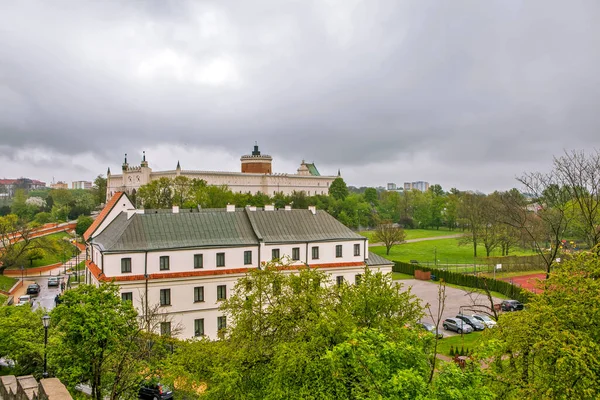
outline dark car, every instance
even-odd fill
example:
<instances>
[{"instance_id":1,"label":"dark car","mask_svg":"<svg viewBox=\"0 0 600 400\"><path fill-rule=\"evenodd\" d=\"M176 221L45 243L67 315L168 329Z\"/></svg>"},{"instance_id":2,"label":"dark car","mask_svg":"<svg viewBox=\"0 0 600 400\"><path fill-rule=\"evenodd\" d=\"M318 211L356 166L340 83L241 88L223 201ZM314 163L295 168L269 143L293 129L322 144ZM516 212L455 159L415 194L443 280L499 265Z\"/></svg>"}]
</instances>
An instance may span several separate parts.
<instances>
[{"instance_id":1,"label":"dark car","mask_svg":"<svg viewBox=\"0 0 600 400\"><path fill-rule=\"evenodd\" d=\"M501 304L501 310L504 311L512 311L523 310L523 304L516 300L503 300Z\"/></svg>"},{"instance_id":2,"label":"dark car","mask_svg":"<svg viewBox=\"0 0 600 400\"><path fill-rule=\"evenodd\" d=\"M474 318L470 316L460 314L456 316L456 318L461 320L472 327L475 331L481 331L485 329L485 325L481 322Z\"/></svg>"},{"instance_id":3,"label":"dark car","mask_svg":"<svg viewBox=\"0 0 600 400\"><path fill-rule=\"evenodd\" d=\"M437 331L437 337L440 339L444 337L443 332L436 330L435 325L432 324L427 322L422 322L418 324L420 326L427 331L433 334L435 334Z\"/></svg>"},{"instance_id":4,"label":"dark car","mask_svg":"<svg viewBox=\"0 0 600 400\"><path fill-rule=\"evenodd\" d=\"M172 390L168 387L164 385L159 382L153 381L146 381L141 383L139 391L139 399L147 399L156 400L171 399L173 398L173 394Z\"/></svg>"},{"instance_id":5,"label":"dark car","mask_svg":"<svg viewBox=\"0 0 600 400\"><path fill-rule=\"evenodd\" d=\"M31 284L27 287L26 294L33 295L37 296L39 294L40 290L40 286L36 283L32 284Z\"/></svg>"},{"instance_id":6,"label":"dark car","mask_svg":"<svg viewBox=\"0 0 600 400\"><path fill-rule=\"evenodd\" d=\"M470 333L474 330L473 329L472 327L461 320L456 318L449 318L443 321L443 328L447 330L450 330L455 331L460 334L465 333Z\"/></svg>"}]
</instances>

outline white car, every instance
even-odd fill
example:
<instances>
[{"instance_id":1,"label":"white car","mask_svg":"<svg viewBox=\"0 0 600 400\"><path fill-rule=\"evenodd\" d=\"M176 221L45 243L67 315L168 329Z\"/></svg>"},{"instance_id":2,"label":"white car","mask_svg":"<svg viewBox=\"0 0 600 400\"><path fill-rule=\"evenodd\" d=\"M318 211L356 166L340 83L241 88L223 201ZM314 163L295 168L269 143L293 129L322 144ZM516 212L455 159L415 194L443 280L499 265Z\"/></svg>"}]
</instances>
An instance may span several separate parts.
<instances>
[{"instance_id":1,"label":"white car","mask_svg":"<svg viewBox=\"0 0 600 400\"><path fill-rule=\"evenodd\" d=\"M497 322L490 318L489 316L480 314L473 314L472 317L486 326L486 328L493 328L497 326Z\"/></svg>"},{"instance_id":2,"label":"white car","mask_svg":"<svg viewBox=\"0 0 600 400\"><path fill-rule=\"evenodd\" d=\"M27 304L31 305L33 302L33 300L31 296L29 295L23 295L19 297L18 302L14 305L17 306L22 306L26 304Z\"/></svg>"}]
</instances>

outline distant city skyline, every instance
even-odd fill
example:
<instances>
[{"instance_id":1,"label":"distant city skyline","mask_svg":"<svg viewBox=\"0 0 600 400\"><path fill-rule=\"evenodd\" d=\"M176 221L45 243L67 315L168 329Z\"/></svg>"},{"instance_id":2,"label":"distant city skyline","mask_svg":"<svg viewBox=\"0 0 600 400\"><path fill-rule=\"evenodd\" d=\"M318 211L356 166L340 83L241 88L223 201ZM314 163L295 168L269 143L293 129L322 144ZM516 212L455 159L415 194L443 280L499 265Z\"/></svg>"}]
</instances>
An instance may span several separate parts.
<instances>
[{"instance_id":1,"label":"distant city skyline","mask_svg":"<svg viewBox=\"0 0 600 400\"><path fill-rule=\"evenodd\" d=\"M92 180L110 168L119 168L124 152L138 162L144 149L160 171L174 168L178 160L188 169L236 171L239 167L238 157L257 141L263 150L274 157L273 171L293 173L301 159L318 164L321 173L335 175L339 168L347 184L354 186L385 186L387 182L423 180L449 188L487 192L518 187L515 177L529 171L549 171L553 155L561 155L563 150L600 148L600 115L595 108L600 102L600 53L596 38L600 36L600 2L510 1L505 0L436 2L381 0L366 1L288 2L257 0L250 2L108 2L65 0L59 8L49 1L0 2L0 110L0 177L26 177L51 182L53 176L63 181Z\"/></svg>"}]
</instances>

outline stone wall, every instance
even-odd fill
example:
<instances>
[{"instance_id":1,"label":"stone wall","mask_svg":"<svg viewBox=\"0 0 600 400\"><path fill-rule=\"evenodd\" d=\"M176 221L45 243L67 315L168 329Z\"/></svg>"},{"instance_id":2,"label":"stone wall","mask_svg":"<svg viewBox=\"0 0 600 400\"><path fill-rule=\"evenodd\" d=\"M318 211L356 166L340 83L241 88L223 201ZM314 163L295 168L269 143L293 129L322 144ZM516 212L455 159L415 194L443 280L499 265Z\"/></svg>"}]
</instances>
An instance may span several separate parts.
<instances>
[{"instance_id":1,"label":"stone wall","mask_svg":"<svg viewBox=\"0 0 600 400\"><path fill-rule=\"evenodd\" d=\"M72 400L72 397L64 385L56 378L49 378L40 380L38 384L35 378L31 375L16 377L12 375L0 376L0 400Z\"/></svg>"}]
</instances>

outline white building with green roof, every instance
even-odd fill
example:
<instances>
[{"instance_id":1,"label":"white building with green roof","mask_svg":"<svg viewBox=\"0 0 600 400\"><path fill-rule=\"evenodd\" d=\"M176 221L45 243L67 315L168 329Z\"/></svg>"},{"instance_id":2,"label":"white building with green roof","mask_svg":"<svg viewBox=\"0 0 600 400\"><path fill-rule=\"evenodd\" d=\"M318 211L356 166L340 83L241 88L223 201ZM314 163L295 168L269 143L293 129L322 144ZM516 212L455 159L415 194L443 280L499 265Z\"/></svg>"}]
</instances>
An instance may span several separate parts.
<instances>
[{"instance_id":1,"label":"white building with green roof","mask_svg":"<svg viewBox=\"0 0 600 400\"><path fill-rule=\"evenodd\" d=\"M288 258L292 266L322 268L332 275L332 282L355 282L366 267L391 273L392 262L368 252L368 240L347 228L326 212L311 207L307 209L276 209L272 206L237 208L229 205L226 209L148 210L135 209L125 194L117 193L85 235L89 249L85 281L96 284L105 281L112 281L119 285L123 299L132 301L142 316L156 305L161 313L170 317L155 329L168 333L173 322L184 329L179 335L183 338L205 335L216 339L218 330L228 323L219 310L219 301L228 297L237 280L250 270L274 259Z\"/></svg>"}]
</instances>

